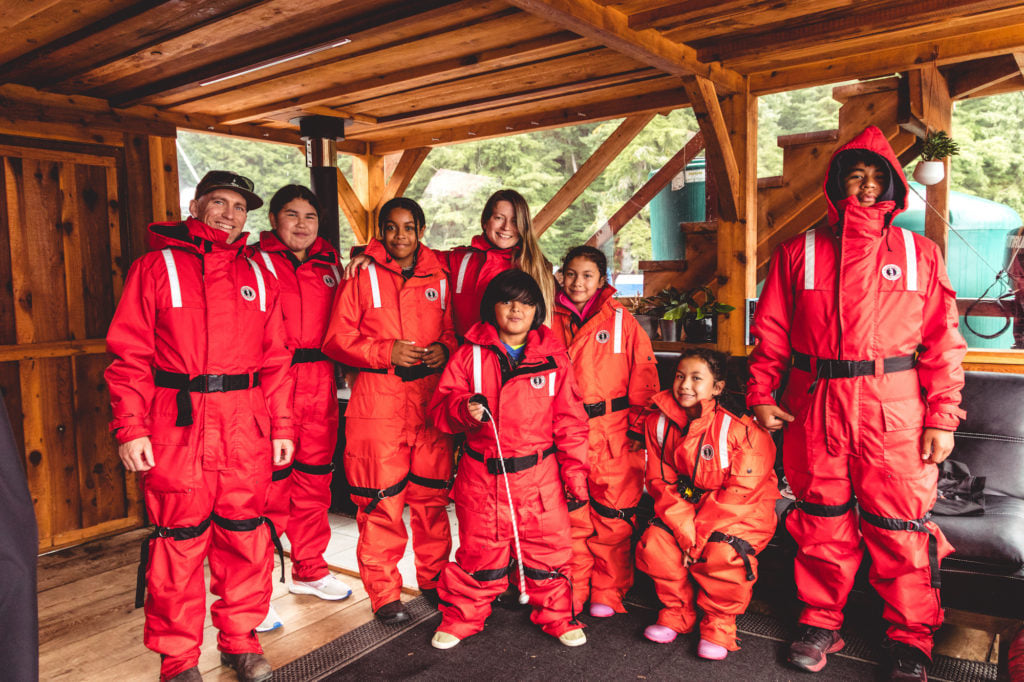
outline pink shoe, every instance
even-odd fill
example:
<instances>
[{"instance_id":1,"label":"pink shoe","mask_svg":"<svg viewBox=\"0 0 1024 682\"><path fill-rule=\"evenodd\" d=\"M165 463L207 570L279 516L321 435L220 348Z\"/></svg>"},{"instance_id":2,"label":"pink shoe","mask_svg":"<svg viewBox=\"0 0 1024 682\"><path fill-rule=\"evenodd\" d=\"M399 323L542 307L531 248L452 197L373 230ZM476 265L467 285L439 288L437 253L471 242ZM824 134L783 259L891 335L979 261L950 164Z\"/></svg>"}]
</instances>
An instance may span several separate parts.
<instances>
[{"instance_id":1,"label":"pink shoe","mask_svg":"<svg viewBox=\"0 0 1024 682\"><path fill-rule=\"evenodd\" d=\"M699 642L697 650L697 655L701 658L709 660L722 660L726 658L728 654L728 650L722 646L711 642L702 638Z\"/></svg>"},{"instance_id":2,"label":"pink shoe","mask_svg":"<svg viewBox=\"0 0 1024 682\"><path fill-rule=\"evenodd\" d=\"M670 628L656 623L645 628L644 635L649 640L657 643L666 644L674 641L678 633Z\"/></svg>"},{"instance_id":3,"label":"pink shoe","mask_svg":"<svg viewBox=\"0 0 1024 682\"><path fill-rule=\"evenodd\" d=\"M592 602L589 609L589 615L593 617L602 618L606 618L614 616L616 612L613 608L605 604Z\"/></svg>"}]
</instances>

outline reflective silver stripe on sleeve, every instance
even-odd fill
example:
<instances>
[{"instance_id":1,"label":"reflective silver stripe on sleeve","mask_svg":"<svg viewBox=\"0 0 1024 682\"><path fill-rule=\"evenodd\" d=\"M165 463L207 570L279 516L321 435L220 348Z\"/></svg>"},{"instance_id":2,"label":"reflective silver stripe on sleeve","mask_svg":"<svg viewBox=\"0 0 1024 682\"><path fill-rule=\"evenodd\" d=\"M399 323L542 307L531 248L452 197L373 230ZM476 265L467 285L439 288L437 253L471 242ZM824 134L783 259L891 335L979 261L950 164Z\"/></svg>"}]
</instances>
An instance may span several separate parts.
<instances>
[{"instance_id":1,"label":"reflective silver stripe on sleeve","mask_svg":"<svg viewBox=\"0 0 1024 682\"><path fill-rule=\"evenodd\" d=\"M276 278L277 276L276 270L272 262L272 260L269 254L263 251L259 251L267 268Z\"/></svg>"},{"instance_id":2,"label":"reflective silver stripe on sleeve","mask_svg":"<svg viewBox=\"0 0 1024 682\"><path fill-rule=\"evenodd\" d=\"M266 289L262 271L259 266L254 260L247 258L254 272L256 278L260 308L262 312L266 312Z\"/></svg>"},{"instance_id":3,"label":"reflective silver stripe on sleeve","mask_svg":"<svg viewBox=\"0 0 1024 682\"><path fill-rule=\"evenodd\" d=\"M164 259L168 275L171 297L171 303L174 308L182 308L182 300L180 283L175 261L173 255L172 249L166 248L161 251Z\"/></svg>"},{"instance_id":4,"label":"reflective silver stripe on sleeve","mask_svg":"<svg viewBox=\"0 0 1024 682\"><path fill-rule=\"evenodd\" d=\"M613 353L618 354L622 354L622 329L624 308L617 308L615 312L613 349Z\"/></svg>"},{"instance_id":5,"label":"reflective silver stripe on sleeve","mask_svg":"<svg viewBox=\"0 0 1024 682\"><path fill-rule=\"evenodd\" d=\"M732 417L726 413L723 419L719 434L718 451L721 469L725 469L729 467L728 438L728 431L731 424Z\"/></svg>"},{"instance_id":6,"label":"reflective silver stripe on sleeve","mask_svg":"<svg viewBox=\"0 0 1024 682\"><path fill-rule=\"evenodd\" d=\"M906 269L905 273L907 290L914 291L918 290L917 259L916 245L913 232L900 228L902 230L906 253Z\"/></svg>"},{"instance_id":7,"label":"reflective silver stripe on sleeve","mask_svg":"<svg viewBox=\"0 0 1024 682\"><path fill-rule=\"evenodd\" d=\"M462 294L465 273L467 269L469 261L472 255L471 251L465 254L460 265L457 281L455 294Z\"/></svg>"},{"instance_id":8,"label":"reflective silver stripe on sleeve","mask_svg":"<svg viewBox=\"0 0 1024 682\"><path fill-rule=\"evenodd\" d=\"M662 412L659 417L656 429L656 434L658 445L662 448L664 447L667 425L667 418Z\"/></svg>"},{"instance_id":9,"label":"reflective silver stripe on sleeve","mask_svg":"<svg viewBox=\"0 0 1024 682\"><path fill-rule=\"evenodd\" d=\"M341 278L340 272L337 266L332 264L330 267L334 275L336 283L340 284Z\"/></svg>"},{"instance_id":10,"label":"reflective silver stripe on sleeve","mask_svg":"<svg viewBox=\"0 0 1024 682\"><path fill-rule=\"evenodd\" d=\"M815 229L805 232L804 251L804 290L814 290L815 260Z\"/></svg>"},{"instance_id":11,"label":"reflective silver stripe on sleeve","mask_svg":"<svg viewBox=\"0 0 1024 682\"><path fill-rule=\"evenodd\" d=\"M440 294L440 299L441 307L442 311L446 309L445 298L446 300L447 278L442 277L439 282Z\"/></svg>"},{"instance_id":12,"label":"reflective silver stripe on sleeve","mask_svg":"<svg viewBox=\"0 0 1024 682\"><path fill-rule=\"evenodd\" d=\"M374 308L382 308L377 271L374 263L370 263L368 267L368 272L370 280L373 305Z\"/></svg>"},{"instance_id":13,"label":"reflective silver stripe on sleeve","mask_svg":"<svg viewBox=\"0 0 1024 682\"><path fill-rule=\"evenodd\" d=\"M473 370L473 392L476 394L482 394L482 371L481 346L473 344L472 348Z\"/></svg>"},{"instance_id":14,"label":"reflective silver stripe on sleeve","mask_svg":"<svg viewBox=\"0 0 1024 682\"><path fill-rule=\"evenodd\" d=\"M553 371L549 373L548 377L549 397L554 397L555 393L555 388L556 372Z\"/></svg>"}]
</instances>

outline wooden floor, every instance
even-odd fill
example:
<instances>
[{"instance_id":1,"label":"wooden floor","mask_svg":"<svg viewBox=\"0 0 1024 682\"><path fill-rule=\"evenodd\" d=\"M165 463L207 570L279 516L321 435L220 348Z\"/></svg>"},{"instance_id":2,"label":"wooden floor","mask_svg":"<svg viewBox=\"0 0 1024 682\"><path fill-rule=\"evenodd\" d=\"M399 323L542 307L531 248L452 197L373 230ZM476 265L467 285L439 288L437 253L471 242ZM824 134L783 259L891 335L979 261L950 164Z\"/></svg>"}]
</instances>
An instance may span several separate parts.
<instances>
[{"instance_id":1,"label":"wooden floor","mask_svg":"<svg viewBox=\"0 0 1024 682\"><path fill-rule=\"evenodd\" d=\"M143 610L133 608L136 576L141 539L150 531L139 530L41 557L39 563L40 680L118 681L155 680L159 678L159 656L142 645ZM367 595L357 577L341 576L353 589L352 597L340 602L329 602L310 596L291 595L284 584L276 581L280 569L276 565L273 604L286 624L284 628L260 636L267 658L276 669L374 618ZM234 671L220 666L214 630L208 612L199 667L205 681L235 681Z\"/></svg>"}]
</instances>

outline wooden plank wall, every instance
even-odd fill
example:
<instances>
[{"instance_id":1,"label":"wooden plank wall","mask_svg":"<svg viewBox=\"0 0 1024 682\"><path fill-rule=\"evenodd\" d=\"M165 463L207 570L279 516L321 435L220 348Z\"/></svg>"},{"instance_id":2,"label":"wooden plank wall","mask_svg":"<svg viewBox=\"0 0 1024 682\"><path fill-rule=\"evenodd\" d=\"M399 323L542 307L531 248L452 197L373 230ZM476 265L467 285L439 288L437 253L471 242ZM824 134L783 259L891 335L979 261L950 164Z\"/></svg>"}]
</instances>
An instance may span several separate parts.
<instances>
[{"instance_id":1,"label":"wooden plank wall","mask_svg":"<svg viewBox=\"0 0 1024 682\"><path fill-rule=\"evenodd\" d=\"M22 452L40 530L40 551L76 543L144 523L136 480L121 467L108 426L111 406L102 373L109 362L104 340L130 262L144 251L144 227L150 220L177 218L178 189L173 137L67 129L58 132L62 140L17 136L0 123L0 385ZM149 183L127 180L149 177Z\"/></svg>"}]
</instances>

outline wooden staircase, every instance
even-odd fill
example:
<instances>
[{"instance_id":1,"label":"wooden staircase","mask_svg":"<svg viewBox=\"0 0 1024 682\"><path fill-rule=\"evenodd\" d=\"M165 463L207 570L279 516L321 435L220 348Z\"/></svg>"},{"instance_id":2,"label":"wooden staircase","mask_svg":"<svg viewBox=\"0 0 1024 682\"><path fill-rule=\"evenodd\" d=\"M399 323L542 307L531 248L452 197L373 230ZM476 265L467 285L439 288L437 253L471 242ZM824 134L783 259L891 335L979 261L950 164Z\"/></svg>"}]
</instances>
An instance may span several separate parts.
<instances>
[{"instance_id":1,"label":"wooden staircase","mask_svg":"<svg viewBox=\"0 0 1024 682\"><path fill-rule=\"evenodd\" d=\"M759 280L764 277L771 254L780 243L824 222L827 211L822 189L825 171L834 150L854 137L869 125L876 125L886 136L898 157L914 147L918 137L905 129L907 116L902 113L913 109L900 99L907 97L907 88L901 88L900 78L894 77L836 87L832 95L841 104L838 129L783 136L778 137L778 145L783 148L783 175L758 180L758 236L757 259Z\"/></svg>"}]
</instances>

